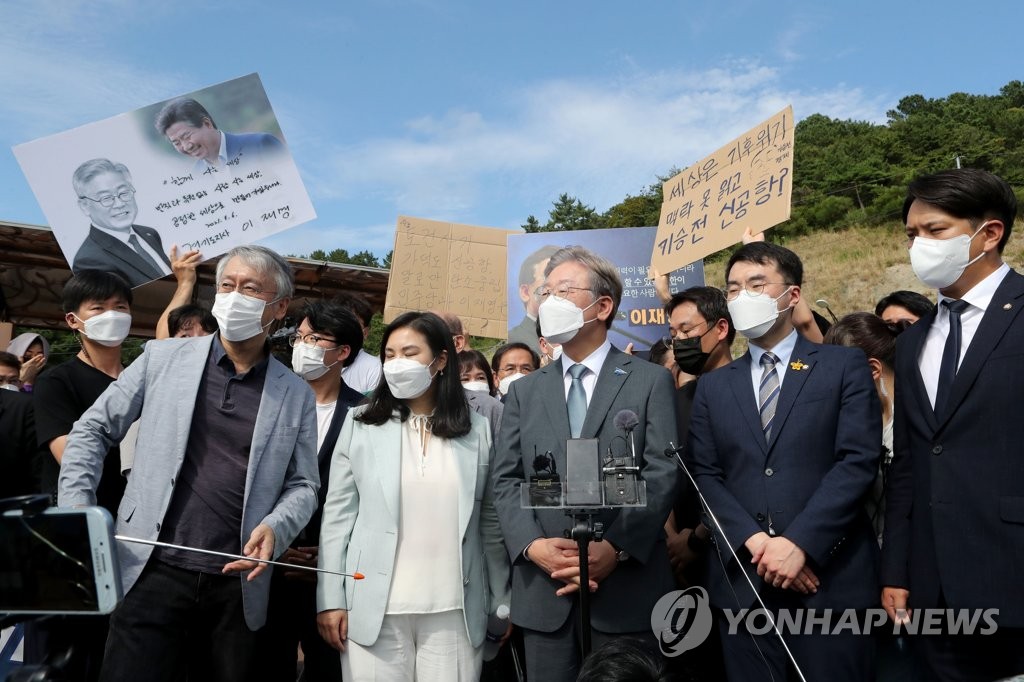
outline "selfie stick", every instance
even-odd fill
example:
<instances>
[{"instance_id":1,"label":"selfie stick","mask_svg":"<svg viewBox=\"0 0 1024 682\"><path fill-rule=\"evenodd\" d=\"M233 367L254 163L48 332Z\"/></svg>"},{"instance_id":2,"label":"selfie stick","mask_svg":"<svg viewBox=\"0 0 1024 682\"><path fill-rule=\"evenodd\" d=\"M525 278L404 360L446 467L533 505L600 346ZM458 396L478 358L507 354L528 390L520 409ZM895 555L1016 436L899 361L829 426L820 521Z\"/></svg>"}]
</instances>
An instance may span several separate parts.
<instances>
[{"instance_id":1,"label":"selfie stick","mask_svg":"<svg viewBox=\"0 0 1024 682\"><path fill-rule=\"evenodd\" d=\"M251 561L259 563L280 566L290 569L296 569L330 574L353 578L355 580L362 580L365 576L360 573L346 573L270 560L256 558L203 549L187 547L164 542L148 540L119 535L114 535L115 539L124 542L142 544L206 554L239 560Z\"/></svg>"}]
</instances>

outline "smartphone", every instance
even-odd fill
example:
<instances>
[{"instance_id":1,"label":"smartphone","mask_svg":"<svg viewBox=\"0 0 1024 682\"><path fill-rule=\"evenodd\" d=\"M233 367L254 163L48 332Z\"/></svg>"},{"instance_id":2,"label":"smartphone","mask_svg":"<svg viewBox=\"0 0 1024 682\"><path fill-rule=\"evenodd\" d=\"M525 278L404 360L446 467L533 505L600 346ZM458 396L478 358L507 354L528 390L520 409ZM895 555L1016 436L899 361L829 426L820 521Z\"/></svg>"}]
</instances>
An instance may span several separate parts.
<instances>
[{"instance_id":1,"label":"smartphone","mask_svg":"<svg viewBox=\"0 0 1024 682\"><path fill-rule=\"evenodd\" d=\"M53 614L106 614L112 611L122 596L120 576L113 536L113 520L108 511L100 507L68 508L51 507L40 511L25 513L19 509L6 511L0 517L0 613Z\"/></svg>"}]
</instances>

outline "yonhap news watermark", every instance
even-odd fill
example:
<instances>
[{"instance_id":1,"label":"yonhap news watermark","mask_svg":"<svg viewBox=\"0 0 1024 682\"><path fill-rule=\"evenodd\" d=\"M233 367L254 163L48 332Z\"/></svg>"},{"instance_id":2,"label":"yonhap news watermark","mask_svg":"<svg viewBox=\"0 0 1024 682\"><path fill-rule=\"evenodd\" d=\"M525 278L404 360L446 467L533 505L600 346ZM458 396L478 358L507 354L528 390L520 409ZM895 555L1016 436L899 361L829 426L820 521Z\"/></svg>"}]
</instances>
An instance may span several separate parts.
<instances>
[{"instance_id":1,"label":"yonhap news watermark","mask_svg":"<svg viewBox=\"0 0 1024 682\"><path fill-rule=\"evenodd\" d=\"M720 613L725 621L727 635L769 635L777 629L783 635L871 635L875 633L891 633L895 635L990 635L997 632L999 609L952 609L948 608L914 609L894 622L883 608L855 609L777 609L770 614L763 608L746 609L722 609ZM673 657L699 646L710 634L714 618L707 593L701 586L667 593L656 603L651 615L651 626L664 656Z\"/></svg>"}]
</instances>

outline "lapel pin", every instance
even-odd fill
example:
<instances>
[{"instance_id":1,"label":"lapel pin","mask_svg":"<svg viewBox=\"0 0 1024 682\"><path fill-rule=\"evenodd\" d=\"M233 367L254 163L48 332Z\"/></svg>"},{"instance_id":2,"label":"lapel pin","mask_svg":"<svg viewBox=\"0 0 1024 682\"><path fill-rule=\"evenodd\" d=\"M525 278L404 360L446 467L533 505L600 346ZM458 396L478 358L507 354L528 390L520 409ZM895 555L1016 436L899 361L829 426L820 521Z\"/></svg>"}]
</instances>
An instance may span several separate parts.
<instances>
[{"instance_id":1,"label":"lapel pin","mask_svg":"<svg viewBox=\"0 0 1024 682\"><path fill-rule=\"evenodd\" d=\"M616 375L626 375L629 373L622 369L623 368L616 367L613 373Z\"/></svg>"},{"instance_id":2,"label":"lapel pin","mask_svg":"<svg viewBox=\"0 0 1024 682\"><path fill-rule=\"evenodd\" d=\"M1006 303L1005 305L1004 303L1003 309L1008 311L1012 309L1013 305L1012 303Z\"/></svg>"},{"instance_id":3,"label":"lapel pin","mask_svg":"<svg viewBox=\"0 0 1024 682\"><path fill-rule=\"evenodd\" d=\"M795 361L790 363L791 369L797 371L801 371L809 368L809 365L804 363L799 359Z\"/></svg>"}]
</instances>

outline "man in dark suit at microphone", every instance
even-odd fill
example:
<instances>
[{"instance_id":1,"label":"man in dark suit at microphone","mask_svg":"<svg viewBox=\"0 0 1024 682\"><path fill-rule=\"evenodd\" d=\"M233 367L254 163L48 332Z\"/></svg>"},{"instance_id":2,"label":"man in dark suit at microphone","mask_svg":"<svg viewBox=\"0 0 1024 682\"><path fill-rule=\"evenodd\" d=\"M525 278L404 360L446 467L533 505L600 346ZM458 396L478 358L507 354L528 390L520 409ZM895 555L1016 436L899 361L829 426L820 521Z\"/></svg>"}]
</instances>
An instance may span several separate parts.
<instances>
[{"instance_id":1,"label":"man in dark suit at microphone","mask_svg":"<svg viewBox=\"0 0 1024 682\"><path fill-rule=\"evenodd\" d=\"M629 456L632 444L647 488L647 507L601 512L596 519L604 524L604 541L590 543L591 622L594 649L613 637L631 636L656 646L650 627L652 609L661 596L674 589L663 527L676 492L677 471L663 451L676 434L672 379L666 369L624 354L611 346L606 336L621 299L622 285L616 270L607 260L580 247L565 247L554 254L547 265L538 316L546 340L562 344L563 357L513 383L506 400L493 468L495 503L513 565L512 622L523 628L528 678L533 682L576 680L580 662L578 598L579 564L576 544L562 535L572 525L561 509L539 510L522 508L519 486L534 473L534 455L550 452L558 472L566 472L566 442L572 438L597 438L601 455ZM637 422L630 438L620 427Z\"/></svg>"}]
</instances>

